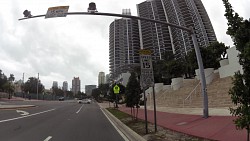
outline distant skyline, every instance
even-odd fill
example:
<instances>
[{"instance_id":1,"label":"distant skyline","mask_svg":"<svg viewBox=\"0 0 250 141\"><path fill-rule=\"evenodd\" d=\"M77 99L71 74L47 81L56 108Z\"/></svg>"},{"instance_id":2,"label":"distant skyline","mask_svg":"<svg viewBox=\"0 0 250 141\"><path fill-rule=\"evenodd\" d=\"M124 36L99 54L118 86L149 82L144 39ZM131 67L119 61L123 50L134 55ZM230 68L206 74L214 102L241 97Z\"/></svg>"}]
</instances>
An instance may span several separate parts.
<instances>
[{"instance_id":1,"label":"distant skyline","mask_svg":"<svg viewBox=\"0 0 250 141\"><path fill-rule=\"evenodd\" d=\"M119 17L83 16L68 16L65 18L53 18L49 19L39 18L31 19L23 21L18 21L18 19L23 17L23 11L26 9L30 10L32 15L46 14L47 8L57 6L69 6L69 12L78 12L82 11L86 12L90 1L66 0L0 0L0 69L9 77L10 74L14 74L16 80L21 80L24 72L25 82L30 77L37 77L38 72L40 74L39 78L47 90L52 87L53 81L57 81L60 87L64 81L67 81L70 88L72 78L76 77L80 77L81 81L81 88L85 88L85 85L98 85L98 74L101 70L107 74L109 73L109 25ZM218 41L233 46L230 36L226 35L227 25L227 21L224 16L225 10L222 0L202 0L214 28ZM98 12L117 13L121 14L123 9L131 9L132 15L137 16L136 4L143 2L143 0L95 0ZM234 10L245 19L250 19L250 0L228 0L232 5Z\"/></svg>"}]
</instances>

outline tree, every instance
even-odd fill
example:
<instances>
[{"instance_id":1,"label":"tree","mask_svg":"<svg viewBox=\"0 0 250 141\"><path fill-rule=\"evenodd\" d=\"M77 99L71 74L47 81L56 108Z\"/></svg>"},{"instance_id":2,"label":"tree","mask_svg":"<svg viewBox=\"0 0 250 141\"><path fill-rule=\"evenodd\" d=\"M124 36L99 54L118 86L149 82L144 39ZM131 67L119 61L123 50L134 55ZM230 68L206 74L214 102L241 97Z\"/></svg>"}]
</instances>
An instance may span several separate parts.
<instances>
[{"instance_id":1,"label":"tree","mask_svg":"<svg viewBox=\"0 0 250 141\"><path fill-rule=\"evenodd\" d=\"M187 63L183 63L183 59L176 59L172 51L166 51L163 56L163 60L159 60L153 63L154 67L153 66L154 72L154 78L156 83L162 82L166 84L170 84L171 82L171 78L180 77L184 74L186 70L185 69L185 64Z\"/></svg>"},{"instance_id":2,"label":"tree","mask_svg":"<svg viewBox=\"0 0 250 141\"><path fill-rule=\"evenodd\" d=\"M185 72L185 68L184 61L182 59L174 60L176 59L169 61L168 61L166 65L166 69L167 73L171 79L172 78L182 77Z\"/></svg>"},{"instance_id":3,"label":"tree","mask_svg":"<svg viewBox=\"0 0 250 141\"><path fill-rule=\"evenodd\" d=\"M66 97L68 97L73 98L74 96L73 92L71 91L66 91L65 94L66 92Z\"/></svg>"},{"instance_id":4,"label":"tree","mask_svg":"<svg viewBox=\"0 0 250 141\"><path fill-rule=\"evenodd\" d=\"M7 78L5 74L4 76L4 72L3 74L1 69L0 72L0 91L4 91L3 85L7 82Z\"/></svg>"},{"instance_id":5,"label":"tree","mask_svg":"<svg viewBox=\"0 0 250 141\"><path fill-rule=\"evenodd\" d=\"M229 94L231 96L232 102L237 106L234 108L230 108L230 111L232 115L237 116L237 119L233 121L236 125L237 129L246 129L247 131L247 140L249 141L250 125L250 24L249 20L243 20L243 18L238 15L239 14L233 11L231 4L227 1L229 0L222 0L224 4L226 10L225 11L225 17L226 17L228 21L228 25L227 34L230 35L233 40L234 44L235 45L237 50L240 52L239 57L239 62L242 66L244 74L240 74L240 72L235 73L235 75L233 81L234 86L230 89Z\"/></svg>"},{"instance_id":6,"label":"tree","mask_svg":"<svg viewBox=\"0 0 250 141\"><path fill-rule=\"evenodd\" d=\"M98 88L99 88L101 94L105 97L107 97L107 94L109 90L109 84L100 84Z\"/></svg>"},{"instance_id":7,"label":"tree","mask_svg":"<svg viewBox=\"0 0 250 141\"><path fill-rule=\"evenodd\" d=\"M224 58L226 58L226 49L230 48L224 45L226 44L223 43L215 42L213 43L212 43L208 46L205 48L200 48L200 50L203 62L204 68L213 68L218 69L220 66L219 61ZM188 53L187 58L187 62L189 62L189 65L193 71L196 69L198 69L198 65L195 51L194 49Z\"/></svg>"},{"instance_id":8,"label":"tree","mask_svg":"<svg viewBox=\"0 0 250 141\"><path fill-rule=\"evenodd\" d=\"M93 96L95 100L99 102L100 92L101 91L97 88L95 89L93 89L92 92L92 96Z\"/></svg>"},{"instance_id":9,"label":"tree","mask_svg":"<svg viewBox=\"0 0 250 141\"><path fill-rule=\"evenodd\" d=\"M139 81L138 81L135 73L133 72L132 72L126 87L125 98L126 106L131 108L131 116L132 115L134 115L135 119L137 119L139 104L141 96L142 90L141 90ZM134 109L135 107L137 108L137 112L136 115L134 114L132 114L132 110L133 108L133 113L134 113Z\"/></svg>"},{"instance_id":10,"label":"tree","mask_svg":"<svg viewBox=\"0 0 250 141\"><path fill-rule=\"evenodd\" d=\"M14 75L12 74L9 75L11 76L7 79L11 82L13 82L15 79Z\"/></svg>"},{"instance_id":11,"label":"tree","mask_svg":"<svg viewBox=\"0 0 250 141\"><path fill-rule=\"evenodd\" d=\"M64 91L61 89L57 87L54 87L53 85L52 90L54 95L56 96L63 97L64 95Z\"/></svg>"},{"instance_id":12,"label":"tree","mask_svg":"<svg viewBox=\"0 0 250 141\"><path fill-rule=\"evenodd\" d=\"M37 82L38 84L38 93L40 93L44 91L44 87L42 83L38 83L38 79L34 77L30 77L24 84L22 87L22 89L24 92L35 93L37 92Z\"/></svg>"},{"instance_id":13,"label":"tree","mask_svg":"<svg viewBox=\"0 0 250 141\"><path fill-rule=\"evenodd\" d=\"M219 61L222 59L227 58L226 56L227 52L226 51L229 47L230 46L225 46L225 44L221 42L220 43L216 41L216 42L211 43L207 48L210 50L211 50L211 51L216 59Z\"/></svg>"}]
</instances>

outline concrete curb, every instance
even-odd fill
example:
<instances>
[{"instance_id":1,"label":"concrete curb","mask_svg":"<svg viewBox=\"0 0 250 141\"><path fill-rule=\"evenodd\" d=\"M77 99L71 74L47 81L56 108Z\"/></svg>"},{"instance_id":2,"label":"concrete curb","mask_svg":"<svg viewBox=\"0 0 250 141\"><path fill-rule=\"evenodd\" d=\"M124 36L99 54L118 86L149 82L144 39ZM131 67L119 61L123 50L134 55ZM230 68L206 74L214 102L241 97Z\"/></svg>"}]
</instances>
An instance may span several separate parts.
<instances>
[{"instance_id":1,"label":"concrete curb","mask_svg":"<svg viewBox=\"0 0 250 141\"><path fill-rule=\"evenodd\" d=\"M101 108L114 124L130 141L146 141L145 139L131 129L123 123L113 115L107 110L105 108Z\"/></svg>"},{"instance_id":2,"label":"concrete curb","mask_svg":"<svg viewBox=\"0 0 250 141\"><path fill-rule=\"evenodd\" d=\"M17 109L26 108L35 107L35 105L0 105L0 110L4 110Z\"/></svg>"}]
</instances>

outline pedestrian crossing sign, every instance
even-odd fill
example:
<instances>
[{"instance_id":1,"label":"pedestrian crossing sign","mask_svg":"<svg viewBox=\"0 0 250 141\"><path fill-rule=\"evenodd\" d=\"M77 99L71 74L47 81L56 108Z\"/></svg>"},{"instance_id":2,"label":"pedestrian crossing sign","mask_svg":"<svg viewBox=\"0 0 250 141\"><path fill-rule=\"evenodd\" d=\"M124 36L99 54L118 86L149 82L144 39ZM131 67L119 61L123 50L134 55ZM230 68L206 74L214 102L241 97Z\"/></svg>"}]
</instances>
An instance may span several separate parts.
<instances>
[{"instance_id":1,"label":"pedestrian crossing sign","mask_svg":"<svg viewBox=\"0 0 250 141\"><path fill-rule=\"evenodd\" d=\"M113 88L114 94L119 94L120 90L120 87L117 85L116 84Z\"/></svg>"}]
</instances>

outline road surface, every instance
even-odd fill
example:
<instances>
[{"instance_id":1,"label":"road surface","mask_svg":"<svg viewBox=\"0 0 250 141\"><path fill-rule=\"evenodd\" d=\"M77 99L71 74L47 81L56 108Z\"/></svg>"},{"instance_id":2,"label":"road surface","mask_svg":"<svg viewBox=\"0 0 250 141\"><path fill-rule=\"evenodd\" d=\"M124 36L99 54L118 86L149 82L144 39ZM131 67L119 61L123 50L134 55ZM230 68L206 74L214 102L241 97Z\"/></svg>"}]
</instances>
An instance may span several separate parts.
<instances>
[{"instance_id":1,"label":"road surface","mask_svg":"<svg viewBox=\"0 0 250 141\"><path fill-rule=\"evenodd\" d=\"M18 109L4 110L0 110L0 140L7 141L84 141L122 141L124 140L120 134L113 126L107 118L103 113L100 108L96 103L86 104L79 104L74 101L14 101L16 102L6 104L19 104L36 105L36 107L30 108Z\"/></svg>"}]
</instances>

